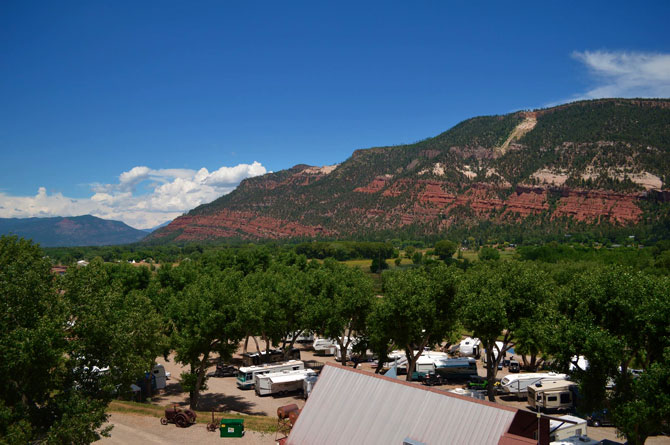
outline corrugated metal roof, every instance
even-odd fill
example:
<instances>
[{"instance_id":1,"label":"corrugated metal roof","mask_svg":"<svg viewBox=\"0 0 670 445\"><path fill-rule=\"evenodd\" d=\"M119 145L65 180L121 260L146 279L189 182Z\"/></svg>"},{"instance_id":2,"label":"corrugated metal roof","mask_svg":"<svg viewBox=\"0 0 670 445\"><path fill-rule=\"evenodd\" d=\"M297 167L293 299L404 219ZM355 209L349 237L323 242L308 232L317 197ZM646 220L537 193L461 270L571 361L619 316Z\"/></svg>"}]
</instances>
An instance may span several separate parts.
<instances>
[{"instance_id":1,"label":"corrugated metal roof","mask_svg":"<svg viewBox=\"0 0 670 445\"><path fill-rule=\"evenodd\" d=\"M295 425L292 430L287 443L291 445L320 445L361 443L368 444L402 444L403 438L410 438L428 444L497 445L503 434L507 432L517 410L487 402L477 401L468 398L414 385L361 371L330 365L326 365Z\"/></svg>"}]
</instances>

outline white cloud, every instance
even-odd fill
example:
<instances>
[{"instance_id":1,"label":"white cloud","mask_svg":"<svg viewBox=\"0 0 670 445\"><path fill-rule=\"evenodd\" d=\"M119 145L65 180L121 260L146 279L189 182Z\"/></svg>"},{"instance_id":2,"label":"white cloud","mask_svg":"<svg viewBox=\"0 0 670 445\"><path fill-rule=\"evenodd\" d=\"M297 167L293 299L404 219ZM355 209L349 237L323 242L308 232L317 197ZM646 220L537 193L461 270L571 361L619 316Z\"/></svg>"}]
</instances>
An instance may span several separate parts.
<instances>
[{"instance_id":1,"label":"white cloud","mask_svg":"<svg viewBox=\"0 0 670 445\"><path fill-rule=\"evenodd\" d=\"M144 166L138 166L120 174L118 184L91 184L93 194L88 198L68 198L60 193L48 194L44 187L39 187L37 194L33 196L13 196L0 192L0 217L28 217L73 216L89 214L103 218L121 220L134 227L141 228L150 228L177 217L183 213L201 204L209 202L231 191L245 178L261 175L268 171L258 161L251 164L241 164L230 167L224 166L210 173L205 167L197 171L189 169L154 169ZM142 195L136 194L137 185L146 181L152 192Z\"/></svg>"},{"instance_id":2,"label":"white cloud","mask_svg":"<svg viewBox=\"0 0 670 445\"><path fill-rule=\"evenodd\" d=\"M588 91L573 98L571 100L613 97L670 97L670 54L616 51L576 51L571 55L587 67L594 81L593 87Z\"/></svg>"}]
</instances>

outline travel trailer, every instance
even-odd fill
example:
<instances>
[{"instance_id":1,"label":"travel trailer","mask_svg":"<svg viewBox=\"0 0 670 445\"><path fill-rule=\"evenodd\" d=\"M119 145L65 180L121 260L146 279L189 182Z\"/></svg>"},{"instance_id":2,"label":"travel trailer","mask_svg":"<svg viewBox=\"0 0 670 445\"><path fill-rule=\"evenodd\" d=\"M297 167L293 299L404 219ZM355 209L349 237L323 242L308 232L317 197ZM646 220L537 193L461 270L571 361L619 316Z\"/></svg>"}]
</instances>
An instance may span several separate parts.
<instances>
[{"instance_id":1,"label":"travel trailer","mask_svg":"<svg viewBox=\"0 0 670 445\"><path fill-rule=\"evenodd\" d=\"M254 379L257 374L266 374L284 371L292 371L304 369L304 362L297 360L293 360L285 362L268 364L245 367L240 367L237 376L236 384L241 389L249 389L253 387L255 383Z\"/></svg>"},{"instance_id":2,"label":"travel trailer","mask_svg":"<svg viewBox=\"0 0 670 445\"><path fill-rule=\"evenodd\" d=\"M170 378L170 373L166 371L162 364L157 364L153 367L152 372L153 377L155 380L155 389L165 389L167 385L166 381Z\"/></svg>"},{"instance_id":3,"label":"travel trailer","mask_svg":"<svg viewBox=\"0 0 670 445\"><path fill-rule=\"evenodd\" d=\"M255 391L257 395L262 396L276 394L284 394L290 392L298 391L303 389L303 382L307 376L316 376L316 372L311 369L302 369L298 370L288 370L264 374L255 374L254 381Z\"/></svg>"},{"instance_id":4,"label":"travel trailer","mask_svg":"<svg viewBox=\"0 0 670 445\"><path fill-rule=\"evenodd\" d=\"M527 389L529 386L545 380L550 380L554 381L559 380L567 380L567 375L550 372L551 373L526 373L522 374L508 375L501 380L501 389L505 395L511 395L521 399L527 398L528 393Z\"/></svg>"},{"instance_id":5,"label":"travel trailer","mask_svg":"<svg viewBox=\"0 0 670 445\"><path fill-rule=\"evenodd\" d=\"M471 357L480 358L480 351L481 341L477 338L467 337L460 342L459 348L459 352L462 357Z\"/></svg>"},{"instance_id":6,"label":"travel trailer","mask_svg":"<svg viewBox=\"0 0 670 445\"><path fill-rule=\"evenodd\" d=\"M320 353L326 355L334 355L336 351L336 346L337 342L335 340L323 338L319 338L315 337L312 345L314 350L317 354Z\"/></svg>"},{"instance_id":7,"label":"travel trailer","mask_svg":"<svg viewBox=\"0 0 670 445\"><path fill-rule=\"evenodd\" d=\"M550 419L550 429L549 433L551 442L564 440L574 436L582 436L587 434L587 420L575 416L567 415L559 417Z\"/></svg>"},{"instance_id":8,"label":"travel trailer","mask_svg":"<svg viewBox=\"0 0 670 445\"><path fill-rule=\"evenodd\" d=\"M554 381L545 381L539 382L528 387L528 404L531 409L539 411L556 411L569 410L573 408L575 404L578 384L565 380L556 380Z\"/></svg>"}]
</instances>

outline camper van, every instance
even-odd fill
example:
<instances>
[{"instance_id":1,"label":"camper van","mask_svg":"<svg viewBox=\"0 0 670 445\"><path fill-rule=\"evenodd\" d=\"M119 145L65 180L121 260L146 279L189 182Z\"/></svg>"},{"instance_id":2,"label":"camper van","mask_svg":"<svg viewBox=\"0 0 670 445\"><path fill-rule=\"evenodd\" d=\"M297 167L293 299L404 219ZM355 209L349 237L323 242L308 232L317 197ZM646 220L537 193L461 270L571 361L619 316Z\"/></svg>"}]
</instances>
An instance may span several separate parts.
<instances>
[{"instance_id":1,"label":"camper van","mask_svg":"<svg viewBox=\"0 0 670 445\"><path fill-rule=\"evenodd\" d=\"M265 374L255 374L254 381L255 391L257 395L262 396L276 394L284 394L290 392L302 390L304 381L307 376L316 376L316 372L311 369L301 369L299 370L287 370Z\"/></svg>"},{"instance_id":2,"label":"camper van","mask_svg":"<svg viewBox=\"0 0 670 445\"><path fill-rule=\"evenodd\" d=\"M439 362L447 359L447 354L445 353L433 351L423 351L416 362L414 371L412 375L412 380L420 380L428 374L435 373ZM406 359L405 360L405 367L407 366ZM398 366L401 367L399 359Z\"/></svg>"},{"instance_id":3,"label":"camper van","mask_svg":"<svg viewBox=\"0 0 670 445\"><path fill-rule=\"evenodd\" d=\"M573 382L565 380L557 380L553 381L545 381L539 382L528 387L528 404L531 409L539 411L556 411L569 410L574 407L576 400L577 384Z\"/></svg>"},{"instance_id":4,"label":"camper van","mask_svg":"<svg viewBox=\"0 0 670 445\"><path fill-rule=\"evenodd\" d=\"M292 371L304 369L304 362L297 360L293 360L285 362L268 364L245 367L240 367L237 376L236 384L241 389L249 389L253 387L255 383L254 379L257 374L266 374L284 371Z\"/></svg>"},{"instance_id":5,"label":"camper van","mask_svg":"<svg viewBox=\"0 0 670 445\"><path fill-rule=\"evenodd\" d=\"M471 357L480 358L480 349L481 341L477 338L468 337L460 342L459 349L460 356L465 357Z\"/></svg>"},{"instance_id":6,"label":"camper van","mask_svg":"<svg viewBox=\"0 0 670 445\"><path fill-rule=\"evenodd\" d=\"M531 385L546 380L550 380L554 381L559 380L567 380L567 375L550 372L551 373L529 373L510 375L505 376L501 381L501 389L505 395L511 395L521 399L527 398L528 393L527 388Z\"/></svg>"},{"instance_id":7,"label":"camper van","mask_svg":"<svg viewBox=\"0 0 670 445\"><path fill-rule=\"evenodd\" d=\"M436 373L446 380L461 379L467 379L477 375L477 361L471 357L469 358L462 358L444 359L436 362Z\"/></svg>"}]
</instances>

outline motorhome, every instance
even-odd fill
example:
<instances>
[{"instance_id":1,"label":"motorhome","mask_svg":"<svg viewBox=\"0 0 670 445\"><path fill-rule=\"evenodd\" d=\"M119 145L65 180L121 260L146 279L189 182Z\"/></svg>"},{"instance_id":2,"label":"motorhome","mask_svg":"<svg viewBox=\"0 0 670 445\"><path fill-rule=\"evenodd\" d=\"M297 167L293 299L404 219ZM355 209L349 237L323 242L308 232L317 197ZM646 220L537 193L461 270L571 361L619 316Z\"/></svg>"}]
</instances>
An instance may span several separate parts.
<instances>
[{"instance_id":1,"label":"motorhome","mask_svg":"<svg viewBox=\"0 0 670 445\"><path fill-rule=\"evenodd\" d=\"M284 394L290 392L298 391L303 389L303 382L307 376L316 376L316 372L311 369L302 369L298 370L287 370L265 374L255 374L254 381L255 391L257 395L262 396L276 394Z\"/></svg>"},{"instance_id":2,"label":"motorhome","mask_svg":"<svg viewBox=\"0 0 670 445\"><path fill-rule=\"evenodd\" d=\"M460 379L467 379L477 375L477 363L475 359L471 357L467 358L463 358L443 359L436 362L435 367L436 367L435 372L443 378L447 380Z\"/></svg>"},{"instance_id":3,"label":"motorhome","mask_svg":"<svg viewBox=\"0 0 670 445\"><path fill-rule=\"evenodd\" d=\"M531 385L542 381L549 380L555 381L560 380L567 380L568 376L565 374L559 374L551 372L549 373L526 373L510 375L505 376L501 381L501 389L504 393L506 395L516 396L518 398L523 399L527 398L528 394L527 388Z\"/></svg>"},{"instance_id":4,"label":"motorhome","mask_svg":"<svg viewBox=\"0 0 670 445\"><path fill-rule=\"evenodd\" d=\"M555 380L553 381L542 381L529 386L527 390L528 394L527 398L529 407L534 410L541 411L556 411L569 410L573 408L575 404L578 384L565 380Z\"/></svg>"},{"instance_id":5,"label":"motorhome","mask_svg":"<svg viewBox=\"0 0 670 445\"><path fill-rule=\"evenodd\" d=\"M286 362L259 365L244 367L240 367L237 376L236 384L241 389L251 389L255 383L254 379L257 374L266 374L284 371L292 371L304 369L304 362L297 360L291 360Z\"/></svg>"},{"instance_id":6,"label":"motorhome","mask_svg":"<svg viewBox=\"0 0 670 445\"><path fill-rule=\"evenodd\" d=\"M587 435L587 420L575 416L567 415L558 417L550 419L550 429L549 433L551 442L564 440L574 436L578 436Z\"/></svg>"},{"instance_id":7,"label":"motorhome","mask_svg":"<svg viewBox=\"0 0 670 445\"><path fill-rule=\"evenodd\" d=\"M459 352L461 357L471 357L480 358L480 349L481 343L480 339L476 338L467 337L460 342L459 348Z\"/></svg>"}]
</instances>

